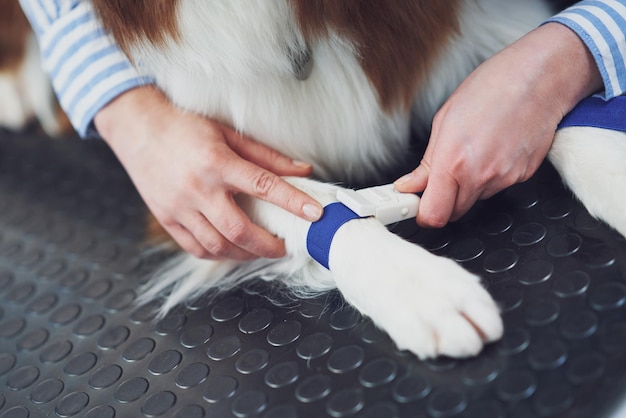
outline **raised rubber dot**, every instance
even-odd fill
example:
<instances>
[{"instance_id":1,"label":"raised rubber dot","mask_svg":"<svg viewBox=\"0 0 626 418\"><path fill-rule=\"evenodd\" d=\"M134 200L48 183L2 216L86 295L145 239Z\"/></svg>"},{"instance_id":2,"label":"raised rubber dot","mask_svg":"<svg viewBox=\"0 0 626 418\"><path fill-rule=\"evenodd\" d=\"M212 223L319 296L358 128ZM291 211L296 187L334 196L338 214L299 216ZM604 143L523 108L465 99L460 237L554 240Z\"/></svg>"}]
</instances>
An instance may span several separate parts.
<instances>
[{"instance_id":1,"label":"raised rubber dot","mask_svg":"<svg viewBox=\"0 0 626 418\"><path fill-rule=\"evenodd\" d=\"M56 412L59 416L64 417L68 417L76 415L86 408L89 402L89 397L86 393L82 392L76 392L67 395L60 400L56 407Z\"/></svg>"},{"instance_id":2,"label":"raised rubber dot","mask_svg":"<svg viewBox=\"0 0 626 418\"><path fill-rule=\"evenodd\" d=\"M240 395L234 399L231 408L234 415L239 418L244 418L256 416L266 409L268 400L267 396L264 392L256 390L251 390Z\"/></svg>"},{"instance_id":3,"label":"raised rubber dot","mask_svg":"<svg viewBox=\"0 0 626 418\"><path fill-rule=\"evenodd\" d=\"M102 389L110 387L114 384L122 377L123 371L121 367L117 365L108 365L103 367L94 373L89 380L89 384L92 388L97 389Z\"/></svg>"},{"instance_id":4,"label":"raised rubber dot","mask_svg":"<svg viewBox=\"0 0 626 418\"><path fill-rule=\"evenodd\" d=\"M468 404L467 396L463 390L444 390L433 394L429 397L427 407L429 414L436 418L453 416L459 414L465 410Z\"/></svg>"},{"instance_id":5,"label":"raised rubber dot","mask_svg":"<svg viewBox=\"0 0 626 418\"><path fill-rule=\"evenodd\" d=\"M332 384L332 380L329 376L323 375L315 375L309 377L301 382L296 388L295 394L297 399L302 402L307 403L315 402L328 396L331 392Z\"/></svg>"},{"instance_id":6,"label":"raised rubber dot","mask_svg":"<svg viewBox=\"0 0 626 418\"><path fill-rule=\"evenodd\" d=\"M147 380L143 378L136 377L122 383L117 389L114 394L114 398L121 403L128 403L133 402L137 400L143 396L149 388L149 384Z\"/></svg>"},{"instance_id":7,"label":"raised rubber dot","mask_svg":"<svg viewBox=\"0 0 626 418\"><path fill-rule=\"evenodd\" d=\"M147 416L161 416L167 413L175 404L177 400L176 396L174 393L167 391L163 391L154 394L149 397L145 402L141 408L142 413Z\"/></svg>"},{"instance_id":8,"label":"raised rubber dot","mask_svg":"<svg viewBox=\"0 0 626 418\"><path fill-rule=\"evenodd\" d=\"M203 363L192 363L180 371L176 378L176 383L179 387L184 388L189 388L194 387L200 384L205 381L208 376L210 372L209 366Z\"/></svg>"},{"instance_id":9,"label":"raised rubber dot","mask_svg":"<svg viewBox=\"0 0 626 418\"><path fill-rule=\"evenodd\" d=\"M359 388L344 388L333 394L329 399L326 406L327 411L334 417L343 417L352 416L362 410L365 404L365 395L363 389Z\"/></svg>"},{"instance_id":10,"label":"raised rubber dot","mask_svg":"<svg viewBox=\"0 0 626 418\"><path fill-rule=\"evenodd\" d=\"M299 368L297 362L293 361L289 361L285 362L279 363L270 368L266 373L264 379L267 385L272 388L279 388L287 386L297 381L299 377Z\"/></svg>"}]
</instances>

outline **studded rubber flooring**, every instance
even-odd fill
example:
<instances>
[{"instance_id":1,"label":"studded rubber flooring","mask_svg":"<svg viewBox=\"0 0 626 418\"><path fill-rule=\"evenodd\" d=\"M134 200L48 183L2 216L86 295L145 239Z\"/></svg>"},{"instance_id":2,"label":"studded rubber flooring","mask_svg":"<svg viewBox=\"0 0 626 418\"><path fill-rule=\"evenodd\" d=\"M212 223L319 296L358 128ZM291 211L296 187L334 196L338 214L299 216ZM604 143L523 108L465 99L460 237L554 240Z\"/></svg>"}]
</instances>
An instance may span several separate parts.
<instances>
[{"instance_id":1,"label":"studded rubber flooring","mask_svg":"<svg viewBox=\"0 0 626 418\"><path fill-rule=\"evenodd\" d=\"M483 277L485 285L502 306L507 332L502 341L489 346L477 359L421 361L395 348L386 335L345 305L337 293L306 301L290 299L280 288L256 281L219 298L204 297L156 322L151 306L139 307L134 303L140 284L160 260L146 253L142 241L144 206L109 150L96 141L52 142L31 136L0 133L0 418L47 417L253 417L276 418L307 417L462 417L466 418L531 417L607 417L626 391L626 240L593 219L570 197L551 168L545 165L533 179L480 204L461 221L437 231L420 230L409 221L395 227L396 232L438 254L449 256Z\"/></svg>"}]
</instances>

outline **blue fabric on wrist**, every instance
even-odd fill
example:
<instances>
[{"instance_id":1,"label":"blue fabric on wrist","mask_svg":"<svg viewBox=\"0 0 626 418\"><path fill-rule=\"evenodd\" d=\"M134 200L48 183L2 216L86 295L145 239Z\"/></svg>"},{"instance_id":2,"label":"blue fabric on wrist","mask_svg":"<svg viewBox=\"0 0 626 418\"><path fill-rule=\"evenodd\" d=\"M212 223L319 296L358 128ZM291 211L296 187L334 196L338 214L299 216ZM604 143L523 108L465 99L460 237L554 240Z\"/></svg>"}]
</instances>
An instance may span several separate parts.
<instances>
[{"instance_id":1,"label":"blue fabric on wrist","mask_svg":"<svg viewBox=\"0 0 626 418\"><path fill-rule=\"evenodd\" d=\"M609 100L605 100L597 97L590 97L582 101L569 113L565 116L559 125L558 129L575 126L586 126L626 132L626 96L619 96Z\"/></svg>"},{"instance_id":2,"label":"blue fabric on wrist","mask_svg":"<svg viewBox=\"0 0 626 418\"><path fill-rule=\"evenodd\" d=\"M307 236L307 249L311 257L329 270L329 257L330 247L334 236L337 231L342 225L351 220L361 218L346 206L339 202L328 204L324 209L324 214L320 220L311 224Z\"/></svg>"}]
</instances>

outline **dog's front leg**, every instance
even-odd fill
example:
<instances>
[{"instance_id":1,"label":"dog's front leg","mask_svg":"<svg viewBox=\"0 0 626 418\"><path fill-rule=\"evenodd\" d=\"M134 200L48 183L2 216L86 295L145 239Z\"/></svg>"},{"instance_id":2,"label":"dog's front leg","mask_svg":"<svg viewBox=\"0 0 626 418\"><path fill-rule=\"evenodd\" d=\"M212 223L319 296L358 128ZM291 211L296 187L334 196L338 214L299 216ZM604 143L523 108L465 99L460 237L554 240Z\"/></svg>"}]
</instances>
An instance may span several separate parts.
<instances>
[{"instance_id":1,"label":"dog's front leg","mask_svg":"<svg viewBox=\"0 0 626 418\"><path fill-rule=\"evenodd\" d=\"M407 242L388 231L373 218L349 221L336 233L330 252L330 269L338 287L348 301L389 333L400 349L407 349L424 358L440 355L463 357L477 354L485 343L501 338L503 328L498 308L477 278L451 260L433 255L417 245Z\"/></svg>"},{"instance_id":2,"label":"dog's front leg","mask_svg":"<svg viewBox=\"0 0 626 418\"><path fill-rule=\"evenodd\" d=\"M548 156L566 184L580 200L591 215L609 224L621 234L626 237L626 211L624 207L626 203L626 132L590 127L568 127L558 131Z\"/></svg>"},{"instance_id":3,"label":"dog's front leg","mask_svg":"<svg viewBox=\"0 0 626 418\"><path fill-rule=\"evenodd\" d=\"M394 235L374 218L353 219L339 228L333 238L329 253L330 273L307 256L306 235L311 224L264 202L249 200L244 204L254 221L285 239L288 255L294 262L291 271L299 269L297 284L319 290L336 286L342 293L346 300L388 333L400 349L408 349L422 358L444 355L462 357L477 354L486 342L494 341L502 336L502 324L498 308L477 278L452 261L435 255ZM338 187L305 179L288 179L292 183L326 205L334 201Z\"/></svg>"},{"instance_id":4,"label":"dog's front leg","mask_svg":"<svg viewBox=\"0 0 626 418\"><path fill-rule=\"evenodd\" d=\"M61 124L51 84L43 69L38 48L34 35L30 35L25 43L24 57L15 68L0 68L0 127L16 130L24 129L34 118L39 122L46 133L52 136L58 135L65 128Z\"/></svg>"}]
</instances>

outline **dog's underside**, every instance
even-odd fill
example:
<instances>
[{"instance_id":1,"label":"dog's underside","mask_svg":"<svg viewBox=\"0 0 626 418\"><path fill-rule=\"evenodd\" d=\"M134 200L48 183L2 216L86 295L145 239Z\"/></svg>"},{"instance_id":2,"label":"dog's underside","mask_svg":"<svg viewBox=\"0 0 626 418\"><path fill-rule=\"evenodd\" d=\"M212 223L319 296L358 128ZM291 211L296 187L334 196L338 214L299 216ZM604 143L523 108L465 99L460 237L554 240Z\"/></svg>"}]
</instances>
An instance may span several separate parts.
<instances>
[{"instance_id":1,"label":"dog's underside","mask_svg":"<svg viewBox=\"0 0 626 418\"><path fill-rule=\"evenodd\" d=\"M287 180L326 205L336 200L337 183L380 182L380 173L405 162L411 138L426 137L434 114L455 88L477 65L545 20L553 11L541 0L370 1L366 0L171 0L153 1L93 0L94 6L107 29L141 71L150 76L177 106L220 120L295 159L314 163L316 179L291 178ZM163 297L162 314L183 301L200 296L210 289L227 289L253 277L282 280L299 295L309 295L338 288L348 302L386 331L401 349L408 349L423 358L439 355L466 356L478 353L485 343L499 339L503 330L498 308L480 283L480 279L450 260L433 254L392 234L373 218L350 220L337 231L330 249L328 271L308 256L305 240L310 224L266 202L239 195L237 200L252 220L285 240L288 255L280 260L257 260L250 262L200 260L182 253L169 262L149 284L142 301ZM626 190L626 138L623 133L595 128L570 127L558 132L548 157L589 212L626 235L626 214L622 211L619 190Z\"/></svg>"}]
</instances>

